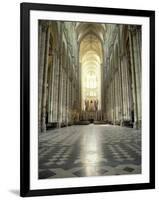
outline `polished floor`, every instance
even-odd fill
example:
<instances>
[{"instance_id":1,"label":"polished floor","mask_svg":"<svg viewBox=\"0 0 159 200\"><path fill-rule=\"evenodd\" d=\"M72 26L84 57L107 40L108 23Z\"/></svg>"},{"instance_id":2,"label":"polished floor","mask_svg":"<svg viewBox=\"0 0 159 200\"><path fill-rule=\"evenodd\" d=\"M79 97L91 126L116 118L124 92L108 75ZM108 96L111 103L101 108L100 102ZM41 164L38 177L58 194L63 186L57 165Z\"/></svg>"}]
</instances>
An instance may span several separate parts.
<instances>
[{"instance_id":1,"label":"polished floor","mask_svg":"<svg viewBox=\"0 0 159 200\"><path fill-rule=\"evenodd\" d=\"M137 174L141 173L141 130L137 130L130 128L108 125L97 125L92 124L88 125L77 125L49 131L47 133L39 135L39 179L54 178L78 177L91 176L121 175L128 174Z\"/></svg>"}]
</instances>

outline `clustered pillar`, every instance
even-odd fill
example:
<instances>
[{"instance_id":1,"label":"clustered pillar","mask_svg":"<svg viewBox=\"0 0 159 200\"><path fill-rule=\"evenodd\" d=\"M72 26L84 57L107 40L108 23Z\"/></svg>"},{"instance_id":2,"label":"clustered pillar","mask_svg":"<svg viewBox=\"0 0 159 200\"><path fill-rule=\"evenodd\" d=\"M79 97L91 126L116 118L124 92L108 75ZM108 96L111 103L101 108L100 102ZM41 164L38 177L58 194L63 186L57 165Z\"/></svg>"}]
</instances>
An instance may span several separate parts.
<instances>
[{"instance_id":1,"label":"clustered pillar","mask_svg":"<svg viewBox=\"0 0 159 200\"><path fill-rule=\"evenodd\" d=\"M73 51L73 45L76 46L76 41L72 40L72 38L68 36L68 31L70 27L67 27L68 24L42 20L44 21L39 21L39 38L38 42L39 46L38 75L38 122L39 132L46 132L47 129L55 127L61 127L66 126L72 124L76 117L76 111L77 109L75 105L77 85L78 80L74 81L79 77L75 73L77 65L74 58L76 52ZM74 29L73 23L70 28ZM72 32L72 34L76 32Z\"/></svg>"},{"instance_id":2,"label":"clustered pillar","mask_svg":"<svg viewBox=\"0 0 159 200\"><path fill-rule=\"evenodd\" d=\"M105 79L105 87L106 85L105 94L105 113L107 122L112 124L123 125L132 127L137 128L141 128L141 26L131 26L121 25L117 27L119 28L114 28L113 37L113 43L108 47L108 51L106 66L106 71L107 75Z\"/></svg>"}]
</instances>

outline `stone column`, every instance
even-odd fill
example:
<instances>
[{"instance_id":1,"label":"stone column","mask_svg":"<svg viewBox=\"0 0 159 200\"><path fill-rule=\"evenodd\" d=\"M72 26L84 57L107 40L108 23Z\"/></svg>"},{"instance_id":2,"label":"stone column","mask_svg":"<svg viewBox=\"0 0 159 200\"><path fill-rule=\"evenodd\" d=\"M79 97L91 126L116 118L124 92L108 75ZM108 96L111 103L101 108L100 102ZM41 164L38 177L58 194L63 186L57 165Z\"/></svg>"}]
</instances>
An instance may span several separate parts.
<instances>
[{"instance_id":1,"label":"stone column","mask_svg":"<svg viewBox=\"0 0 159 200\"><path fill-rule=\"evenodd\" d=\"M58 123L59 125L58 126L60 129L63 117L63 86L64 82L63 79L64 81L63 72L63 68L61 65L61 69L59 73L59 80L60 84L59 91L59 103L58 101L59 105L59 109L58 114L59 114ZM62 58L63 57L59 58L62 59Z\"/></svg>"},{"instance_id":2,"label":"stone column","mask_svg":"<svg viewBox=\"0 0 159 200\"><path fill-rule=\"evenodd\" d=\"M52 91L53 83L52 85L53 77L53 59L52 61L53 57L52 56L50 57L49 55L49 61L50 59L49 63L50 67L48 68L50 68L49 73L47 76L49 77L46 79L49 79L48 86L48 97L46 98L49 98L45 101L48 101L48 121L49 123L52 122L52 114L51 110L52 104Z\"/></svg>"},{"instance_id":3,"label":"stone column","mask_svg":"<svg viewBox=\"0 0 159 200\"><path fill-rule=\"evenodd\" d=\"M38 42L39 40L38 49L38 129L40 133L41 131L41 123L42 121L41 122L42 110L42 106L43 84L44 69L45 57L46 44L46 40L48 24L45 22L39 22L39 38Z\"/></svg>"},{"instance_id":4,"label":"stone column","mask_svg":"<svg viewBox=\"0 0 159 200\"><path fill-rule=\"evenodd\" d=\"M123 56L123 60L124 76L124 84L125 82L124 86L125 96L124 94L125 98L125 103L124 101L125 109L125 120L129 122L130 122L131 118L130 117L130 107L129 96L129 92L128 83L129 85L128 76L128 60L126 55Z\"/></svg>"},{"instance_id":5,"label":"stone column","mask_svg":"<svg viewBox=\"0 0 159 200\"><path fill-rule=\"evenodd\" d=\"M118 85L119 87L118 78L118 65L117 58L118 60L117 56L117 52L116 54L117 49L115 47L115 54L113 55L115 55L114 59L115 63L115 70L114 74L115 86L115 124L117 124L119 120L118 118L119 112L119 105L118 107L120 99L119 98L119 90Z\"/></svg>"},{"instance_id":6,"label":"stone column","mask_svg":"<svg viewBox=\"0 0 159 200\"><path fill-rule=\"evenodd\" d=\"M120 85L119 83L120 97L120 109L119 113L120 117L120 126L124 125L123 124L124 112L124 97L123 84L124 86L123 81L123 76L122 61L122 53L123 55L122 48L122 39L119 25L118 27L118 41L120 49L119 47L118 50L118 57L119 73L119 81Z\"/></svg>"},{"instance_id":7,"label":"stone column","mask_svg":"<svg viewBox=\"0 0 159 200\"><path fill-rule=\"evenodd\" d=\"M64 85L63 98L63 120L66 126L66 96L67 98L66 94L67 86L66 88L67 84L66 86L67 81L67 77L65 69L64 72ZM66 63L65 62L65 64L66 64ZM66 66L65 65L65 67L66 67Z\"/></svg>"},{"instance_id":8,"label":"stone column","mask_svg":"<svg viewBox=\"0 0 159 200\"><path fill-rule=\"evenodd\" d=\"M47 30L46 47L45 56L44 71L43 87L43 93L42 108L42 132L45 132L46 130L46 102L47 88L47 84L48 68L48 61L49 47L50 31L50 30L49 26Z\"/></svg>"},{"instance_id":9,"label":"stone column","mask_svg":"<svg viewBox=\"0 0 159 200\"><path fill-rule=\"evenodd\" d=\"M120 106L121 102L120 104L121 99L120 94L120 86L119 73L119 66L118 64L117 78L117 87L118 95L117 100L118 98L117 102L118 100L118 116L117 121L119 126L120 118Z\"/></svg>"},{"instance_id":10,"label":"stone column","mask_svg":"<svg viewBox=\"0 0 159 200\"><path fill-rule=\"evenodd\" d=\"M119 56L119 81L120 85L119 83L120 98L120 109L119 113L120 117L120 124L122 127L123 119L123 111L124 113L123 108L123 91L122 87L123 89L122 75L121 59Z\"/></svg>"},{"instance_id":11,"label":"stone column","mask_svg":"<svg viewBox=\"0 0 159 200\"><path fill-rule=\"evenodd\" d=\"M52 72L51 85L50 100L50 119L49 117L50 122L54 122L55 110L56 109L55 107L56 105L55 106L56 102L56 93L54 92L57 92L56 86L57 88L56 79L56 71L58 70L57 67L58 67L56 63L57 63L57 54L56 49L53 49L53 56L52 60L53 58L52 65Z\"/></svg>"},{"instance_id":12,"label":"stone column","mask_svg":"<svg viewBox=\"0 0 159 200\"><path fill-rule=\"evenodd\" d=\"M122 87L123 101L123 111L122 115L123 113L122 118L122 123L124 123L126 114L126 99L125 84L125 70L123 60L123 55L121 58L121 63L122 77Z\"/></svg>"},{"instance_id":13,"label":"stone column","mask_svg":"<svg viewBox=\"0 0 159 200\"><path fill-rule=\"evenodd\" d=\"M132 29L133 28L129 27L129 38L130 52L131 64L132 80L132 84L133 96L134 112L134 128L137 128L138 118L138 107L137 98L136 83L135 69L134 54L133 40Z\"/></svg>"},{"instance_id":14,"label":"stone column","mask_svg":"<svg viewBox=\"0 0 159 200\"><path fill-rule=\"evenodd\" d=\"M52 109L53 115L53 122L57 122L57 118L58 102L58 95L59 91L58 89L58 85L59 79L58 81L59 75L59 53L56 49L54 52L55 67L54 65L54 82L53 89L54 87L53 92L53 96L54 100L53 105L53 111Z\"/></svg>"},{"instance_id":15,"label":"stone column","mask_svg":"<svg viewBox=\"0 0 159 200\"><path fill-rule=\"evenodd\" d=\"M122 84L123 100L123 119L126 123L130 123L130 108L129 101L128 80L128 64L127 57L126 55L122 55L121 59L122 67Z\"/></svg>"},{"instance_id":16,"label":"stone column","mask_svg":"<svg viewBox=\"0 0 159 200\"><path fill-rule=\"evenodd\" d=\"M115 124L117 124L118 120L118 106L119 100L119 96L118 91L119 93L118 88L118 73L116 68L115 77L115 99L116 103L115 108L116 106L115 110L116 108L116 115Z\"/></svg>"},{"instance_id":17,"label":"stone column","mask_svg":"<svg viewBox=\"0 0 159 200\"><path fill-rule=\"evenodd\" d=\"M101 118L102 116L102 112L104 109L104 85L102 84L101 83L105 82L104 81L104 75L103 64L100 65L101 71L101 75L100 73L101 80L100 86L101 86L100 98L99 107L100 105L101 114Z\"/></svg>"},{"instance_id":18,"label":"stone column","mask_svg":"<svg viewBox=\"0 0 159 200\"><path fill-rule=\"evenodd\" d=\"M66 105L67 109L67 126L69 122L69 73L68 75L69 71L69 66L68 64L67 71L67 85L66 83L67 91L67 107Z\"/></svg>"},{"instance_id":19,"label":"stone column","mask_svg":"<svg viewBox=\"0 0 159 200\"><path fill-rule=\"evenodd\" d=\"M69 64L68 60L69 62L68 48L67 49L67 59L66 63L67 61L66 66L66 103L65 107L66 113L66 126L68 126L68 96L69 90L68 86L69 78L69 73L68 75L69 71L68 73L69 69Z\"/></svg>"},{"instance_id":20,"label":"stone column","mask_svg":"<svg viewBox=\"0 0 159 200\"><path fill-rule=\"evenodd\" d=\"M61 106L61 102L62 98L61 100L62 86L62 37L63 27L63 23L60 23L60 33L58 42L59 44L59 66L58 81L58 99L57 103L58 101L57 108L58 108L57 111L57 125L60 129L61 125L61 114L62 116L61 109L62 109Z\"/></svg>"},{"instance_id":21,"label":"stone column","mask_svg":"<svg viewBox=\"0 0 159 200\"><path fill-rule=\"evenodd\" d=\"M136 88L137 104L138 119L137 122L136 127L139 128L141 127L141 79L140 66L141 62L139 58L140 53L138 49L139 49L138 44L139 46L137 38L138 37L136 28L133 33L133 44L134 60L135 68L134 73L135 71Z\"/></svg>"}]
</instances>

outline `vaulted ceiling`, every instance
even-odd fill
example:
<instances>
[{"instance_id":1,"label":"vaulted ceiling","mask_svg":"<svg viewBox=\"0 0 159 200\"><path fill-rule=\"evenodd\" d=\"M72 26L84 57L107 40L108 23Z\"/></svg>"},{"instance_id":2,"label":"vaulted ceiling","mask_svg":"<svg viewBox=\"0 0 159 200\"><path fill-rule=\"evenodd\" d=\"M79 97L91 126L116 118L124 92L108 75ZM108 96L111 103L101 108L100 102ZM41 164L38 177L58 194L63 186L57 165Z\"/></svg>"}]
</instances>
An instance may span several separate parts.
<instances>
[{"instance_id":1,"label":"vaulted ceiling","mask_svg":"<svg viewBox=\"0 0 159 200\"><path fill-rule=\"evenodd\" d=\"M100 41L101 39L101 43L102 42L104 38L104 34L106 30L106 26L105 24L95 23L76 23L76 29L78 36L78 41L80 42L86 35L90 34L94 35L93 34L97 36Z\"/></svg>"},{"instance_id":2,"label":"vaulted ceiling","mask_svg":"<svg viewBox=\"0 0 159 200\"><path fill-rule=\"evenodd\" d=\"M92 60L92 56L96 59L99 63L99 58L101 63L102 61L103 56L102 43L104 42L104 38L106 30L106 26L105 24L95 23L77 23L76 25L76 29L78 42L80 45L80 61L83 62L83 59L86 59L86 55L88 54L87 61L90 60ZM91 57L91 53L92 55Z\"/></svg>"}]
</instances>

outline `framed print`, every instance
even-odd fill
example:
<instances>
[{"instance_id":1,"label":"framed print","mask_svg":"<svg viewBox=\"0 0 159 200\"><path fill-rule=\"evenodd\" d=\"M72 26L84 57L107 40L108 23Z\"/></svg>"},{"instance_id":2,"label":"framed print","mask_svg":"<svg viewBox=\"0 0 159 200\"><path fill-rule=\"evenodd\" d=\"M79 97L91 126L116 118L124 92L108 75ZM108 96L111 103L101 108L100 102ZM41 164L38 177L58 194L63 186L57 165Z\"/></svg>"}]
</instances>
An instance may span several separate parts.
<instances>
[{"instance_id":1,"label":"framed print","mask_svg":"<svg viewBox=\"0 0 159 200\"><path fill-rule=\"evenodd\" d=\"M96 192L147 189L155 188L155 11L95 7L84 7L80 6L21 3L21 10L21 169L20 192L22 197L30 196Z\"/></svg>"}]
</instances>

